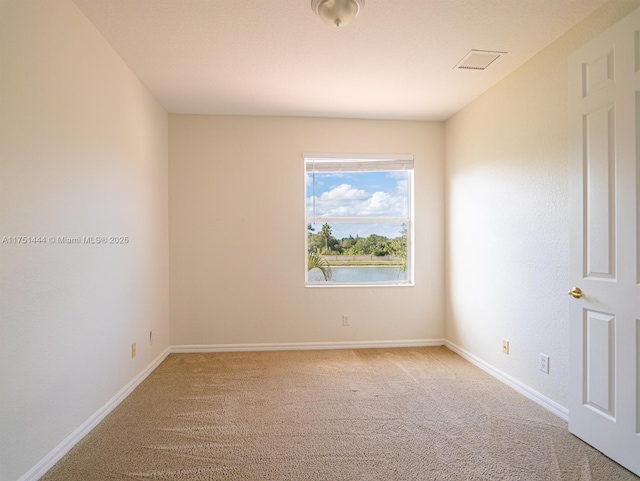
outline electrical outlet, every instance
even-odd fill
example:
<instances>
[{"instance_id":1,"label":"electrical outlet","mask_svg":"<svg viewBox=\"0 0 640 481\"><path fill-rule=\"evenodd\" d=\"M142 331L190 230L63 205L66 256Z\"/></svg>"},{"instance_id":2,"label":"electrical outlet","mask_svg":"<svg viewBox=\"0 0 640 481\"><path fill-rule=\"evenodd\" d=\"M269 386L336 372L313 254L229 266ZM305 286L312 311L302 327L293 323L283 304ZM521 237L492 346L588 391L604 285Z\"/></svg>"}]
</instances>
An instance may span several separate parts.
<instances>
[{"instance_id":1,"label":"electrical outlet","mask_svg":"<svg viewBox=\"0 0 640 481\"><path fill-rule=\"evenodd\" d=\"M502 343L502 351L503 353L508 355L509 353L509 341L507 340L503 340Z\"/></svg>"},{"instance_id":2,"label":"electrical outlet","mask_svg":"<svg viewBox=\"0 0 640 481\"><path fill-rule=\"evenodd\" d=\"M136 344L135 342L131 344L131 358L134 358L136 355Z\"/></svg>"},{"instance_id":3,"label":"electrical outlet","mask_svg":"<svg viewBox=\"0 0 640 481\"><path fill-rule=\"evenodd\" d=\"M152 329L150 332L149 330L149 344L152 345L153 345L154 341L154 333Z\"/></svg>"},{"instance_id":4,"label":"electrical outlet","mask_svg":"<svg viewBox=\"0 0 640 481\"><path fill-rule=\"evenodd\" d=\"M350 326L350 316L345 314L342 317L343 322L343 326Z\"/></svg>"},{"instance_id":5,"label":"electrical outlet","mask_svg":"<svg viewBox=\"0 0 640 481\"><path fill-rule=\"evenodd\" d=\"M549 356L546 355L540 352L540 356L539 367L541 371L547 374L549 374Z\"/></svg>"}]
</instances>

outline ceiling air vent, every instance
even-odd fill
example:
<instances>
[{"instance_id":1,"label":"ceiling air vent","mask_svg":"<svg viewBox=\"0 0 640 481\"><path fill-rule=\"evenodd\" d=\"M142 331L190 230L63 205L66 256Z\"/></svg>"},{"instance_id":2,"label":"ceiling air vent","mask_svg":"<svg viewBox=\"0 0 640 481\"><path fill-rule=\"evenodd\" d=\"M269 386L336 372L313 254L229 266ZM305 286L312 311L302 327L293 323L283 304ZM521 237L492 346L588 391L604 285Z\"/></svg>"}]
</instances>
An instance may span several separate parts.
<instances>
[{"instance_id":1,"label":"ceiling air vent","mask_svg":"<svg viewBox=\"0 0 640 481\"><path fill-rule=\"evenodd\" d=\"M506 54L506 52L479 50L471 50L454 66L454 69L484 70L502 55Z\"/></svg>"}]
</instances>

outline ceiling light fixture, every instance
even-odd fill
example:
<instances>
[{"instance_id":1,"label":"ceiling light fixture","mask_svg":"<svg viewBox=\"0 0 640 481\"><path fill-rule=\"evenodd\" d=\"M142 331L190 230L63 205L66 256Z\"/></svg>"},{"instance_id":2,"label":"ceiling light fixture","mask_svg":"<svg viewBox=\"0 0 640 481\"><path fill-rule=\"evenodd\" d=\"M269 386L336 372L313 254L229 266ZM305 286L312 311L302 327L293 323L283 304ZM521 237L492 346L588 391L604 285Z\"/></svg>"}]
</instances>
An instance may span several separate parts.
<instances>
[{"instance_id":1,"label":"ceiling light fixture","mask_svg":"<svg viewBox=\"0 0 640 481\"><path fill-rule=\"evenodd\" d=\"M364 6L365 0L311 0L311 6L314 12L327 24L338 27L345 26L353 20Z\"/></svg>"}]
</instances>

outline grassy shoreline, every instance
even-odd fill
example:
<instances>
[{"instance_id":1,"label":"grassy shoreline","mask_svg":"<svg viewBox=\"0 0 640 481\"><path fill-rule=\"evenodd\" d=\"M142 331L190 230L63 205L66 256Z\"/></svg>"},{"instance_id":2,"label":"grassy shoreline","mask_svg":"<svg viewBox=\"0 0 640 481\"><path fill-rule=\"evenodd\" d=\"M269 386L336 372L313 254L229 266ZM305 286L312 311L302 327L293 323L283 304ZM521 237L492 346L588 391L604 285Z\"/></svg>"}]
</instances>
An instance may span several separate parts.
<instances>
[{"instance_id":1,"label":"grassy shoreline","mask_svg":"<svg viewBox=\"0 0 640 481\"><path fill-rule=\"evenodd\" d=\"M375 267L376 266L401 266L403 262L399 261L382 261L360 260L355 261L351 260L326 260L330 266L340 267L347 266L358 266L362 267L369 266Z\"/></svg>"}]
</instances>

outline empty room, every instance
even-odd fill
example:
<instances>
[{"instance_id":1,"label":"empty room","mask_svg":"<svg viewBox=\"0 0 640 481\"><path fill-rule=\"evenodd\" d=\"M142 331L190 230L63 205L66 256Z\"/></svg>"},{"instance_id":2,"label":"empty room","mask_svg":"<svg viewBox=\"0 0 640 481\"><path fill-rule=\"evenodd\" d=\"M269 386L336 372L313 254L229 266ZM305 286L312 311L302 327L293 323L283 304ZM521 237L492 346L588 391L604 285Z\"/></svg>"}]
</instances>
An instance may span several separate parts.
<instances>
[{"instance_id":1,"label":"empty room","mask_svg":"<svg viewBox=\"0 0 640 481\"><path fill-rule=\"evenodd\" d=\"M0 0L0 481L211 480L638 480L640 469L640 0Z\"/></svg>"}]
</instances>

